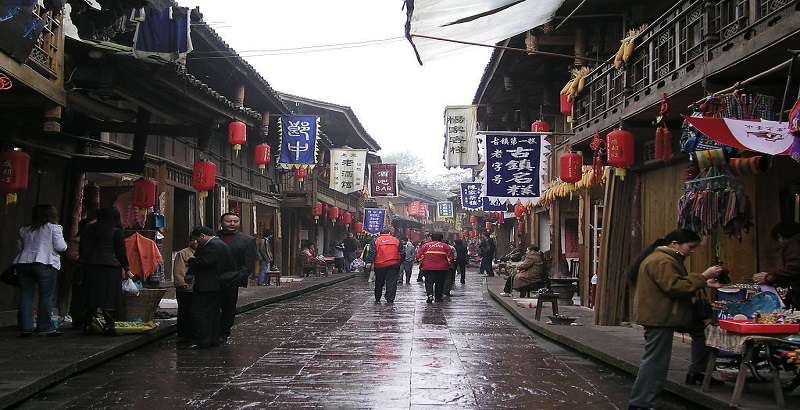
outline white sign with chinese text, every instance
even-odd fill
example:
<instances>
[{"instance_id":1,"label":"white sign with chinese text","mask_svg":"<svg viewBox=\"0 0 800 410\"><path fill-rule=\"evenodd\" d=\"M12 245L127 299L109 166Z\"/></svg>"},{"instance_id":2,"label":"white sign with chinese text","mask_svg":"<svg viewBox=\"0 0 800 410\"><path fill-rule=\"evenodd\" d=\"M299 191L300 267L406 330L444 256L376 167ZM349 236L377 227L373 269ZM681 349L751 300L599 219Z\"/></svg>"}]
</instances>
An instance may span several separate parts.
<instances>
[{"instance_id":1,"label":"white sign with chinese text","mask_svg":"<svg viewBox=\"0 0 800 410\"><path fill-rule=\"evenodd\" d=\"M461 167L465 168L477 166L478 162L478 146L476 137L477 131L477 106L452 106L445 109L445 124L444 165L449 168L452 167Z\"/></svg>"},{"instance_id":2,"label":"white sign with chinese text","mask_svg":"<svg viewBox=\"0 0 800 410\"><path fill-rule=\"evenodd\" d=\"M359 149L330 149L331 161L331 167L330 188L342 193L347 194L364 189L366 159L367 150Z\"/></svg>"}]
</instances>

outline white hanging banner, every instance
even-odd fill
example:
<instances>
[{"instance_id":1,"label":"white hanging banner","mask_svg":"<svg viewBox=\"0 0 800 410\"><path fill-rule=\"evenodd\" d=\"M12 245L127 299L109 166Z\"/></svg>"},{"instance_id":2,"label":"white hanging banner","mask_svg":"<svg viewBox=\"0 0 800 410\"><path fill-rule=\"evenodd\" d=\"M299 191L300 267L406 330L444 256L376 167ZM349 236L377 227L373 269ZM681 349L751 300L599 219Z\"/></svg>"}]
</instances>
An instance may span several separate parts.
<instances>
[{"instance_id":1,"label":"white hanging banner","mask_svg":"<svg viewBox=\"0 0 800 410\"><path fill-rule=\"evenodd\" d=\"M445 126L444 165L449 168L456 167L468 168L477 166L478 162L478 146L476 137L477 133L477 106L455 106L447 107L444 114Z\"/></svg>"},{"instance_id":2,"label":"white hanging banner","mask_svg":"<svg viewBox=\"0 0 800 410\"><path fill-rule=\"evenodd\" d=\"M331 174L329 187L339 192L346 194L362 190L364 187L366 160L367 150L361 149L330 149L331 161Z\"/></svg>"}]
</instances>

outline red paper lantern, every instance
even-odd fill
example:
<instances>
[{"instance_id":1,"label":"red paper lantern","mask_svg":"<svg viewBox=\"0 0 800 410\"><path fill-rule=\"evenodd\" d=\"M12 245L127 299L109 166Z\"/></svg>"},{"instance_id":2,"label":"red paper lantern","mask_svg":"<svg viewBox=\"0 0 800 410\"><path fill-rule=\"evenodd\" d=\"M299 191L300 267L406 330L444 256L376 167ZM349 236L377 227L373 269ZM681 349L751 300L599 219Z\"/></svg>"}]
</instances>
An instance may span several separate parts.
<instances>
[{"instance_id":1,"label":"red paper lantern","mask_svg":"<svg viewBox=\"0 0 800 410\"><path fill-rule=\"evenodd\" d=\"M573 110L573 102L569 100L569 95L565 94L560 94L560 114L567 116L572 116Z\"/></svg>"},{"instance_id":2,"label":"red paper lantern","mask_svg":"<svg viewBox=\"0 0 800 410\"><path fill-rule=\"evenodd\" d=\"M315 220L318 220L319 218L323 213L323 204L319 201L317 201L315 207L313 208L311 213Z\"/></svg>"},{"instance_id":3,"label":"red paper lantern","mask_svg":"<svg viewBox=\"0 0 800 410\"><path fill-rule=\"evenodd\" d=\"M549 132L549 125L547 122L539 120L540 121L533 122L531 125L531 132Z\"/></svg>"},{"instance_id":4,"label":"red paper lantern","mask_svg":"<svg viewBox=\"0 0 800 410\"><path fill-rule=\"evenodd\" d=\"M408 237L411 233L411 230L412 229L408 228L405 231L405 233Z\"/></svg>"},{"instance_id":5,"label":"red paper lantern","mask_svg":"<svg viewBox=\"0 0 800 410\"><path fill-rule=\"evenodd\" d=\"M0 154L0 194L6 194L6 205L16 203L17 199L17 193L28 189L28 176L30 156L17 147L13 149Z\"/></svg>"},{"instance_id":6,"label":"red paper lantern","mask_svg":"<svg viewBox=\"0 0 800 410\"><path fill-rule=\"evenodd\" d=\"M490 231L492 228L492 223L490 222L486 222L485 225L485 229L486 231Z\"/></svg>"},{"instance_id":7,"label":"red paper lantern","mask_svg":"<svg viewBox=\"0 0 800 410\"><path fill-rule=\"evenodd\" d=\"M215 180L216 164L208 160L204 160L194 164L193 172L192 187L198 191L198 196L202 199L208 196L208 191L214 188L215 184Z\"/></svg>"},{"instance_id":8,"label":"red paper lantern","mask_svg":"<svg viewBox=\"0 0 800 410\"><path fill-rule=\"evenodd\" d=\"M258 166L262 174L263 174L267 164L270 162L271 148L268 144L262 143L255 146L254 161Z\"/></svg>"},{"instance_id":9,"label":"red paper lantern","mask_svg":"<svg viewBox=\"0 0 800 410\"><path fill-rule=\"evenodd\" d=\"M344 224L344 214L347 212L342 212L344 213L340 213L340 214L336 220L336 222L339 226L343 226Z\"/></svg>"},{"instance_id":10,"label":"red paper lantern","mask_svg":"<svg viewBox=\"0 0 800 410\"><path fill-rule=\"evenodd\" d=\"M83 207L87 210L96 211L100 209L100 187L95 183L90 183L84 187L83 192Z\"/></svg>"},{"instance_id":11,"label":"red paper lantern","mask_svg":"<svg viewBox=\"0 0 800 410\"><path fill-rule=\"evenodd\" d=\"M632 166L634 162L634 136L630 132L622 130L616 130L609 133L606 138L607 160L608 164L615 167L615 175L619 176L623 181L627 173L626 168Z\"/></svg>"},{"instance_id":12,"label":"red paper lantern","mask_svg":"<svg viewBox=\"0 0 800 410\"><path fill-rule=\"evenodd\" d=\"M328 215L332 222L334 222L338 219L339 215L339 208L335 206L328 208Z\"/></svg>"},{"instance_id":13,"label":"red paper lantern","mask_svg":"<svg viewBox=\"0 0 800 410\"><path fill-rule=\"evenodd\" d=\"M246 143L246 124L238 121L234 121L229 124L228 129L228 142L233 145L233 148L237 156L238 156L242 144Z\"/></svg>"},{"instance_id":14,"label":"red paper lantern","mask_svg":"<svg viewBox=\"0 0 800 410\"><path fill-rule=\"evenodd\" d=\"M517 218L522 218L526 212L527 211L526 207L522 204L521 203L517 203L514 207L514 213Z\"/></svg>"},{"instance_id":15,"label":"red paper lantern","mask_svg":"<svg viewBox=\"0 0 800 410\"><path fill-rule=\"evenodd\" d=\"M297 179L301 182L307 177L308 173L308 172L307 168L300 167L294 169L294 174Z\"/></svg>"},{"instance_id":16,"label":"red paper lantern","mask_svg":"<svg viewBox=\"0 0 800 410\"><path fill-rule=\"evenodd\" d=\"M561 180L567 184L567 189L570 193L570 198L572 197L572 193L575 189L575 184L582 179L582 158L579 154L571 152L567 152L560 157L559 162L560 169L559 174Z\"/></svg>"},{"instance_id":17,"label":"red paper lantern","mask_svg":"<svg viewBox=\"0 0 800 410\"><path fill-rule=\"evenodd\" d=\"M470 237L473 239L476 239L478 235L478 233L477 229L473 229L470 233Z\"/></svg>"},{"instance_id":18,"label":"red paper lantern","mask_svg":"<svg viewBox=\"0 0 800 410\"><path fill-rule=\"evenodd\" d=\"M394 226L389 226L388 228L390 232L390 234L394 235L395 234L395 230Z\"/></svg>"},{"instance_id":19,"label":"red paper lantern","mask_svg":"<svg viewBox=\"0 0 800 410\"><path fill-rule=\"evenodd\" d=\"M475 224L477 221L477 217L475 215L471 215L469 219L470 224Z\"/></svg>"},{"instance_id":20,"label":"red paper lantern","mask_svg":"<svg viewBox=\"0 0 800 410\"><path fill-rule=\"evenodd\" d=\"M517 227L517 233L523 233L525 230L525 223L521 221L519 221Z\"/></svg>"},{"instance_id":21,"label":"red paper lantern","mask_svg":"<svg viewBox=\"0 0 800 410\"><path fill-rule=\"evenodd\" d=\"M356 234L360 234L363 233L363 223L361 222L356 222L354 225L354 231Z\"/></svg>"},{"instance_id":22,"label":"red paper lantern","mask_svg":"<svg viewBox=\"0 0 800 410\"><path fill-rule=\"evenodd\" d=\"M349 212L344 212L343 217L344 220L343 221L345 226L348 227L352 224L353 220L353 214Z\"/></svg>"},{"instance_id":23,"label":"red paper lantern","mask_svg":"<svg viewBox=\"0 0 800 410\"><path fill-rule=\"evenodd\" d=\"M495 220L497 225L502 225L504 222L504 216L503 212L496 212L495 215Z\"/></svg>"},{"instance_id":24,"label":"red paper lantern","mask_svg":"<svg viewBox=\"0 0 800 410\"><path fill-rule=\"evenodd\" d=\"M145 178L141 178L133 183L132 198L132 204L139 209L138 211L140 215L147 215L147 209L154 206L156 198L156 182L150 179Z\"/></svg>"}]
</instances>

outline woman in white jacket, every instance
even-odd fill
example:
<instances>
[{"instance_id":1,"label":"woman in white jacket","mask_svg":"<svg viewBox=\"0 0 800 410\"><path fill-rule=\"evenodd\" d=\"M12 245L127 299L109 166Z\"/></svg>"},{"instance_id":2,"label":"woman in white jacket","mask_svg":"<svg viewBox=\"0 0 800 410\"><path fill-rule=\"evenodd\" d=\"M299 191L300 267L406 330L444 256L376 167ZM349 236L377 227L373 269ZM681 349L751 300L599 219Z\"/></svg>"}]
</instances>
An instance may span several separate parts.
<instances>
[{"instance_id":1,"label":"woman in white jacket","mask_svg":"<svg viewBox=\"0 0 800 410\"><path fill-rule=\"evenodd\" d=\"M31 225L20 228L19 232L18 247L20 252L14 260L19 277L20 285L22 290L18 311L18 321L22 337L31 336L35 330L41 336L61 336L61 332L57 331L52 322L51 315L57 275L61 265L59 252L65 251L67 247L63 234L62 226L58 225L57 210L53 206L46 204L40 204L33 208L31 216ZM35 328L33 321L33 311L34 291L38 283L38 307L37 318Z\"/></svg>"}]
</instances>

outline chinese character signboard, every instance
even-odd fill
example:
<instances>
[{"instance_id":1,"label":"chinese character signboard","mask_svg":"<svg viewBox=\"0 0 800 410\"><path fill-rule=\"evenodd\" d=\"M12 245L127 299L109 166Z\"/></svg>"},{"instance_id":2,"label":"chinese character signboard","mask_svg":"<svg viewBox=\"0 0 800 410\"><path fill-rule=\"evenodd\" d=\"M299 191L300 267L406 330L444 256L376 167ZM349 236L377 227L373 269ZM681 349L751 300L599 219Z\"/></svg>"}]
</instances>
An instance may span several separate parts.
<instances>
[{"instance_id":1,"label":"chinese character signboard","mask_svg":"<svg viewBox=\"0 0 800 410\"><path fill-rule=\"evenodd\" d=\"M364 185L366 158L367 150L357 149L330 149L332 171L330 179L330 188L342 193L347 194L362 190Z\"/></svg>"},{"instance_id":2,"label":"chinese character signboard","mask_svg":"<svg viewBox=\"0 0 800 410\"><path fill-rule=\"evenodd\" d=\"M546 188L542 177L546 171L545 153L549 152L549 144L544 138L546 133L514 132L488 132L482 136L485 149L485 159L486 165L482 171L483 181L483 196L487 197L493 202L498 201L503 202L510 201L513 203L537 200Z\"/></svg>"},{"instance_id":3,"label":"chinese character signboard","mask_svg":"<svg viewBox=\"0 0 800 410\"><path fill-rule=\"evenodd\" d=\"M397 196L397 179L396 164L370 164L370 192L373 197L392 197Z\"/></svg>"},{"instance_id":4,"label":"chinese character signboard","mask_svg":"<svg viewBox=\"0 0 800 410\"><path fill-rule=\"evenodd\" d=\"M481 209L482 205L481 187L481 183L461 183L461 204L463 209L474 210Z\"/></svg>"},{"instance_id":5,"label":"chinese character signboard","mask_svg":"<svg viewBox=\"0 0 800 410\"><path fill-rule=\"evenodd\" d=\"M418 201L412 201L407 204L407 215L410 216L419 216L420 210L419 211L420 206L420 202Z\"/></svg>"},{"instance_id":6,"label":"chinese character signboard","mask_svg":"<svg viewBox=\"0 0 800 410\"><path fill-rule=\"evenodd\" d=\"M454 167L475 167L478 163L477 124L477 106L452 106L445 109L445 126L444 165L449 168Z\"/></svg>"},{"instance_id":7,"label":"chinese character signboard","mask_svg":"<svg viewBox=\"0 0 800 410\"><path fill-rule=\"evenodd\" d=\"M453 206L452 202L446 201L437 202L437 219L449 218L453 218Z\"/></svg>"},{"instance_id":8,"label":"chinese character signboard","mask_svg":"<svg viewBox=\"0 0 800 410\"><path fill-rule=\"evenodd\" d=\"M279 129L281 142L280 147L279 166L286 169L304 166L312 167L316 164L318 134L319 130L319 117L315 116L281 116L279 119Z\"/></svg>"},{"instance_id":9,"label":"chinese character signboard","mask_svg":"<svg viewBox=\"0 0 800 410\"><path fill-rule=\"evenodd\" d=\"M425 203L420 203L419 213L418 216L425 219L429 218L429 204Z\"/></svg>"},{"instance_id":10,"label":"chinese character signboard","mask_svg":"<svg viewBox=\"0 0 800 410\"><path fill-rule=\"evenodd\" d=\"M365 208L364 228L365 232L369 234L376 235L380 233L384 226L385 213L385 209Z\"/></svg>"}]
</instances>

